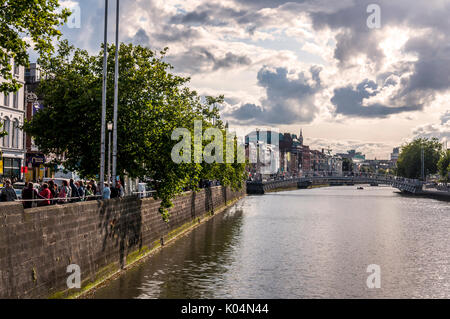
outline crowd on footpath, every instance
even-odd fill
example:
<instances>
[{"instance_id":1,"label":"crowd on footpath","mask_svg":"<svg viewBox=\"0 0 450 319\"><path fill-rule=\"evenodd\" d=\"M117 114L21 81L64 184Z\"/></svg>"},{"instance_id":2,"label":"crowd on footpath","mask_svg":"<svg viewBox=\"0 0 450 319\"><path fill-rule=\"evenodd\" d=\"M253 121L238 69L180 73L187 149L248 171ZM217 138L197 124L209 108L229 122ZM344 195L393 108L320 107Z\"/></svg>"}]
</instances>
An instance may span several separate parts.
<instances>
[{"instance_id":1,"label":"crowd on footpath","mask_svg":"<svg viewBox=\"0 0 450 319\"><path fill-rule=\"evenodd\" d=\"M0 192L0 202L22 201L24 208L28 208L52 205L87 201L91 200L116 198L124 196L124 189L120 181L117 181L115 186L108 187L107 182L101 193L96 181L92 180L88 182L78 181L74 182L71 178L70 181L63 180L60 187L52 180L44 183L26 183L22 192L20 201L15 190L10 180L4 180L5 187Z\"/></svg>"}]
</instances>

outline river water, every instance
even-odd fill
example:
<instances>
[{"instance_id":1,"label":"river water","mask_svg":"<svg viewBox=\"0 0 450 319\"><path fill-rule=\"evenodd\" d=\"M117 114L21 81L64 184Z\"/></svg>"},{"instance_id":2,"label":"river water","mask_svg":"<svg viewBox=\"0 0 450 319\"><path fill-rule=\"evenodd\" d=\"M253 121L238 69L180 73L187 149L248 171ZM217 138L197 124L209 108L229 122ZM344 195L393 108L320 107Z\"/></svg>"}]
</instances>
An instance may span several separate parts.
<instances>
[{"instance_id":1,"label":"river water","mask_svg":"<svg viewBox=\"0 0 450 319\"><path fill-rule=\"evenodd\" d=\"M427 198L409 197L400 194L390 187L366 187L358 191L356 186L343 186L272 193L261 196L248 196L226 211L200 226L185 237L160 251L143 263L96 291L93 298L437 298L450 297L450 203ZM369 265L379 265L381 288L369 289L366 282L371 273L366 272Z\"/></svg>"}]
</instances>

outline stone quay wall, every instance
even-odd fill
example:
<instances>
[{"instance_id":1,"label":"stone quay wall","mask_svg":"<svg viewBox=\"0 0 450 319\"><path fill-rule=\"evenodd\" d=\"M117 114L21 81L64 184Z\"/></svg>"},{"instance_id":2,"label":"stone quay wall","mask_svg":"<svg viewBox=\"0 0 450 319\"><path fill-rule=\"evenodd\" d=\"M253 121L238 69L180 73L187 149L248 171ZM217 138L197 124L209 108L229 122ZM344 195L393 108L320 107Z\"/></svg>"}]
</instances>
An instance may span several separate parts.
<instances>
[{"instance_id":1,"label":"stone quay wall","mask_svg":"<svg viewBox=\"0 0 450 319\"><path fill-rule=\"evenodd\" d=\"M118 199L90 201L63 205L40 207L24 210L21 203L0 203L0 298L69 298L87 291L136 261L146 256L153 250L179 234L193 227L217 211L245 196L246 190L234 191L220 186L201 190L197 193L189 192L179 195L173 201L174 206L170 210L170 221L166 223L159 212L160 201L151 198L143 199L128 197ZM68 272L68 265L79 265L81 277L81 288L68 288L67 281L73 270Z\"/></svg>"}]
</instances>

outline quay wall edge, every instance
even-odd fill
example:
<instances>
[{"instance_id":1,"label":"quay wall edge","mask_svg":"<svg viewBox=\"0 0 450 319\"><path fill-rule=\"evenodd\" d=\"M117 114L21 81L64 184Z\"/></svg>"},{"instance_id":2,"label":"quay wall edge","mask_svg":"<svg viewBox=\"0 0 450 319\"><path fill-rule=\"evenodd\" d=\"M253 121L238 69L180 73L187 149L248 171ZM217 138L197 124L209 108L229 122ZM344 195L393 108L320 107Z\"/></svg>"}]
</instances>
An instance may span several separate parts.
<instances>
[{"instance_id":1,"label":"quay wall edge","mask_svg":"<svg viewBox=\"0 0 450 319\"><path fill-rule=\"evenodd\" d=\"M235 191L219 186L200 190L200 192L187 192L176 197L173 201L174 206L170 210L170 222L164 222L158 210L160 206L160 200L127 197L118 199L91 201L70 204L41 207L24 210L20 203L1 203L0 208L0 298L14 299L19 298L67 298L76 296L87 291L133 263L145 257L162 244L195 227L201 220L226 207L245 196L246 190ZM68 289L67 280L71 273L67 273L67 267L73 264L80 266L82 283L80 289Z\"/></svg>"}]
</instances>

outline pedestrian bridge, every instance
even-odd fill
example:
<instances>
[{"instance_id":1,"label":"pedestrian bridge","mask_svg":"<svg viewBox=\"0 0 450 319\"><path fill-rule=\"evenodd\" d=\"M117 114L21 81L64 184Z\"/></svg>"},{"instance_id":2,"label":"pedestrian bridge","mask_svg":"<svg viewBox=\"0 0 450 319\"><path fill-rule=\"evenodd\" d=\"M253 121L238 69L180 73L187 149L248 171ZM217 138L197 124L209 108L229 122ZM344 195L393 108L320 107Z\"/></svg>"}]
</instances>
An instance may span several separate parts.
<instances>
[{"instance_id":1,"label":"pedestrian bridge","mask_svg":"<svg viewBox=\"0 0 450 319\"><path fill-rule=\"evenodd\" d=\"M361 184L370 184L371 186L388 185L398 189L401 191L414 194L421 193L423 188L423 183L422 181L391 176L369 175L371 176L318 176L297 178L273 180L261 181L247 181L247 194L263 194L267 192L285 189L300 188L305 188L316 185L322 185L337 186Z\"/></svg>"}]
</instances>

